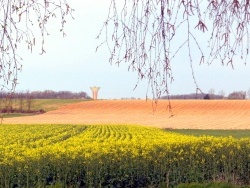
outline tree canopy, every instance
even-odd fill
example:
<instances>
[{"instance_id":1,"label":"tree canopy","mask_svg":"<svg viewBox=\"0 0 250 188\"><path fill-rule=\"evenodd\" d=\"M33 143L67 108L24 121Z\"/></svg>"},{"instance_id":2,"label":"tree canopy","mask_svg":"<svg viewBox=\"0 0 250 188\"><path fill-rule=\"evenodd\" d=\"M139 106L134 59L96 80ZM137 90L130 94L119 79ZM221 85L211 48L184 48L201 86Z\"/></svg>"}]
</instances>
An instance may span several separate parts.
<instances>
[{"instance_id":1,"label":"tree canopy","mask_svg":"<svg viewBox=\"0 0 250 188\"><path fill-rule=\"evenodd\" d=\"M104 38L99 47L106 44L110 52L110 63L115 64L119 64L124 62L129 64L128 69L138 73L138 82L142 79L147 79L149 87L151 88L154 99L160 98L163 95L169 95L169 84L173 82L174 78L172 71L173 63L177 56L181 56L186 55L187 60L190 64L190 71L198 92L200 89L197 83L193 69L193 64L211 64L215 62L219 62L223 65L228 65L234 67L235 62L241 61L247 63L249 51L249 42L250 0L178 0L174 1L170 0L126 0L122 2L115 0L110 0L109 13L97 38ZM199 60L193 57L199 55Z\"/></svg>"},{"instance_id":2,"label":"tree canopy","mask_svg":"<svg viewBox=\"0 0 250 188\"><path fill-rule=\"evenodd\" d=\"M198 92L200 89L197 83L193 68L193 64L211 64L215 62L219 62L223 65L229 65L233 68L236 62L241 61L247 64L249 51L249 42L250 0L178 0L174 1L166 0L128 0L122 1L110 0L109 12L97 38L104 39L97 48L103 45L107 45L110 53L109 61L113 64L128 63L128 69L138 73L138 84L141 79L147 79L149 88L151 87L152 94L154 99L158 99L163 95L169 95L169 84L174 81L174 75L171 71L178 56L185 56L190 65L190 71ZM17 82L17 75L22 70L21 58L18 52L18 47L24 43L28 50L32 51L34 46L39 42L41 46L41 54L45 53L44 43L47 35L49 34L46 25L54 18L58 19L61 26L60 30L64 36L64 26L68 17L72 17L72 9L66 0L46 0L42 1L36 0L0 0L0 48L1 52L0 65L0 84L2 88L14 89ZM40 30L40 37L34 34L35 29ZM199 55L198 59L193 56Z\"/></svg>"},{"instance_id":3,"label":"tree canopy","mask_svg":"<svg viewBox=\"0 0 250 188\"><path fill-rule=\"evenodd\" d=\"M46 35L50 34L49 33L46 27L52 18L56 18L61 25L60 31L61 31L63 36L65 35L64 28L65 23L68 16L72 17L72 13L73 9L69 5L66 0L43 0L0 0L0 49L1 53L0 62L0 86L2 90L4 88L9 90L13 90L18 82L17 77L18 73L22 70L21 56L18 53L18 48L23 47L23 44L25 44L28 50L32 51L36 43L40 43L41 47L41 54L45 53L45 49L44 47ZM38 29L40 32L40 36L36 36L34 30Z\"/></svg>"}]
</instances>

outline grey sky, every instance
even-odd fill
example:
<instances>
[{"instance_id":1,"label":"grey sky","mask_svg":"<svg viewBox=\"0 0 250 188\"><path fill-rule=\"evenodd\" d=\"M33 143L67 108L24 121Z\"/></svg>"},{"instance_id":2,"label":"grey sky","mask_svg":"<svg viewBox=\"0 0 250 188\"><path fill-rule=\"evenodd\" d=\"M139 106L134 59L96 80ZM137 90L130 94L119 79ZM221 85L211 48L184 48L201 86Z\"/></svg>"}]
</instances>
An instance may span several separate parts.
<instances>
[{"instance_id":1,"label":"grey sky","mask_svg":"<svg viewBox=\"0 0 250 188\"><path fill-rule=\"evenodd\" d=\"M45 49L47 53L43 55L39 55L40 49L38 45L32 54L26 51L26 47L18 52L23 58L23 70L19 77L19 83L16 89L22 91L29 90L33 91L38 90L70 90L76 92L85 91L90 95L91 93L90 86L101 86L99 97L107 99L127 97L145 98L147 89L147 82L145 81L140 83L135 91L133 89L137 81L137 76L136 72L127 72L128 68L126 64L121 64L119 68L114 65L111 66L108 61L109 57L108 51L104 46L95 52L96 47L102 41L95 39L107 15L109 5L109 1L97 0L93 1L89 0L78 1L70 0L71 6L75 9L74 16L75 20L68 20L65 28L67 36L64 39L59 32L59 26L55 20L48 27L50 35L46 39ZM250 70L250 65L245 66L241 63L235 66L235 70L228 66L221 66L220 62L209 65L193 65L197 82L202 91L206 92L211 88L215 89L215 94L222 90L228 94L233 91L238 90L248 90L250 87L250 80L249 76ZM189 62L187 57L180 56L176 60L172 67L175 80L170 86L170 90L171 94L195 93L196 89L192 77Z\"/></svg>"}]
</instances>

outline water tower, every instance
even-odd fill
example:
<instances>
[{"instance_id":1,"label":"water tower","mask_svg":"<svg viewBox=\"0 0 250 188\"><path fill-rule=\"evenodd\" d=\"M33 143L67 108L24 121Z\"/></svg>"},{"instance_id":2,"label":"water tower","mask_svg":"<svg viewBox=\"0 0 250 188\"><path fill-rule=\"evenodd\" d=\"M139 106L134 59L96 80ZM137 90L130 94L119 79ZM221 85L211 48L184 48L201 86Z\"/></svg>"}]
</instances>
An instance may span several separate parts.
<instances>
[{"instance_id":1,"label":"water tower","mask_svg":"<svg viewBox=\"0 0 250 188\"><path fill-rule=\"evenodd\" d=\"M100 88L100 87L93 86L95 87L90 87L90 88L92 91L92 95L94 100L97 100L98 92Z\"/></svg>"}]
</instances>

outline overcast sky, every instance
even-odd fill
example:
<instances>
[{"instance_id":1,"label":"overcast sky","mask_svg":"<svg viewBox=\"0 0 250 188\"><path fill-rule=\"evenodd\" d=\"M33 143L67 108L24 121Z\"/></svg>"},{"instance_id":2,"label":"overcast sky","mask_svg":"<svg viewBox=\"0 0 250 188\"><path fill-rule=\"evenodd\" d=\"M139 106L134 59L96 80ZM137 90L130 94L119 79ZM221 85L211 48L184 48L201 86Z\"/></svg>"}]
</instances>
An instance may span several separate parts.
<instances>
[{"instance_id":1,"label":"overcast sky","mask_svg":"<svg viewBox=\"0 0 250 188\"><path fill-rule=\"evenodd\" d=\"M91 96L90 86L100 86L99 98L108 99L127 97L145 98L147 89L147 82L141 82L138 86L136 90L132 90L137 82L137 76L136 72L127 72L128 68L126 64L122 64L119 68L117 66L109 64L109 55L107 50L104 45L98 52L95 52L96 47L102 41L95 39L107 15L109 5L109 1L97 0L86 0L80 1L70 0L71 5L76 11L73 13L75 20L68 20L65 28L67 36L63 38L58 31L60 28L54 21L49 26L50 35L46 38L46 42L45 46L46 54L40 55L39 45L31 54L24 49L19 52L23 59L23 70L19 77L18 91L55 90L53 91L68 90L76 92L85 91ZM250 89L250 63L246 67L243 63L235 65L234 71L231 67L223 66L219 62L211 65L193 65L197 82L203 92L208 92L209 89L213 88L217 94L221 89L227 94L233 91L246 90ZM175 94L194 93L196 88L193 80L189 63L187 57L178 57L178 61L172 67L175 80L170 86L170 90L171 94Z\"/></svg>"}]
</instances>

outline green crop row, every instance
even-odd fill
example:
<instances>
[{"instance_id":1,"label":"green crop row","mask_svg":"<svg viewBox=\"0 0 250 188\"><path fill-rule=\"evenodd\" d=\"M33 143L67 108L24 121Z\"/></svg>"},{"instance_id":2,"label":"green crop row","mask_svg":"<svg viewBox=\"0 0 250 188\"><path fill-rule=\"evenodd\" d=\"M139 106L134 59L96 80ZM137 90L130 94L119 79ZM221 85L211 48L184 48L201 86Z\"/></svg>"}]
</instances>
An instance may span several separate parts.
<instances>
[{"instance_id":1,"label":"green crop row","mask_svg":"<svg viewBox=\"0 0 250 188\"><path fill-rule=\"evenodd\" d=\"M245 185L250 184L250 139L246 138L242 139L236 139L232 137L218 137L206 136L198 137L183 135L154 128L137 126L105 125L28 125L0 125L0 188L25 187L47 187L55 185L59 185L61 187L174 187L180 183L199 182L229 182L234 184Z\"/></svg>"}]
</instances>

